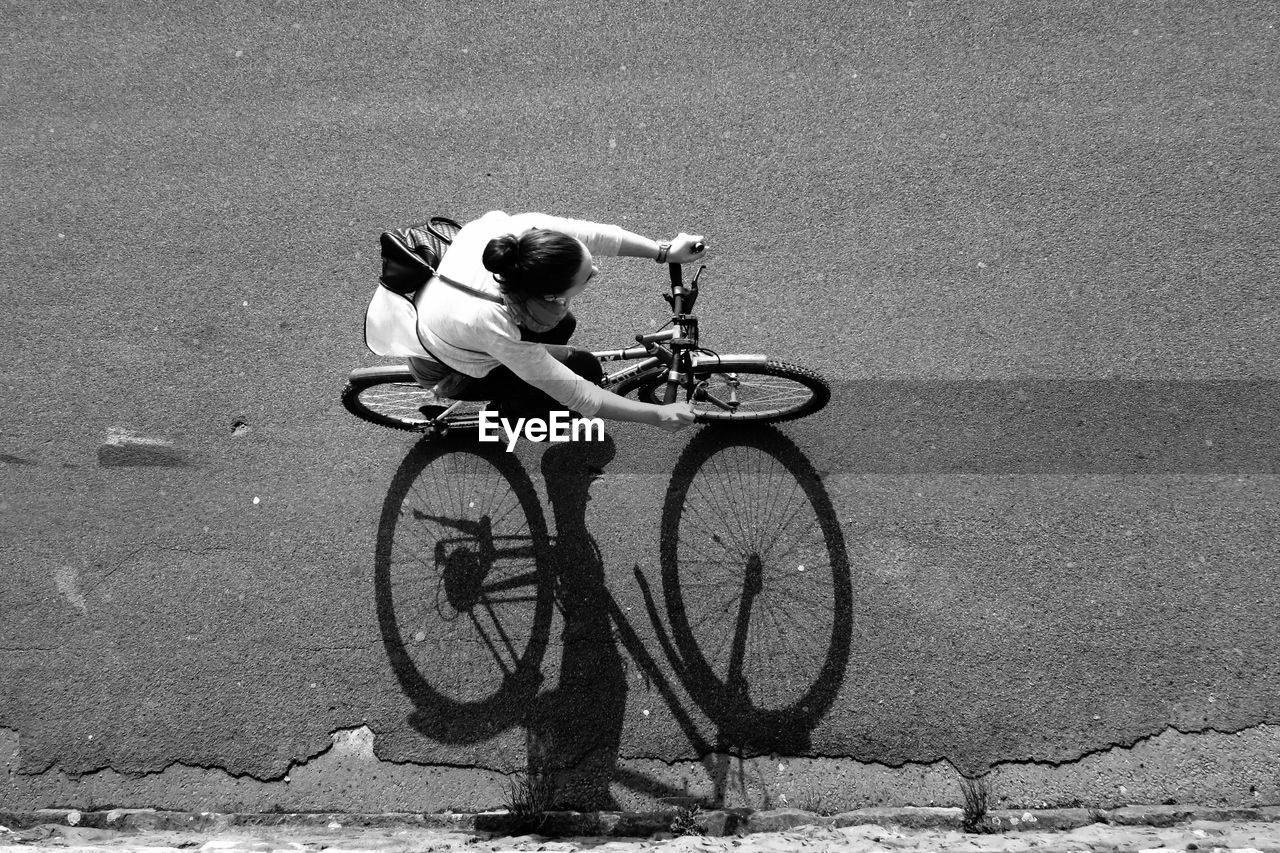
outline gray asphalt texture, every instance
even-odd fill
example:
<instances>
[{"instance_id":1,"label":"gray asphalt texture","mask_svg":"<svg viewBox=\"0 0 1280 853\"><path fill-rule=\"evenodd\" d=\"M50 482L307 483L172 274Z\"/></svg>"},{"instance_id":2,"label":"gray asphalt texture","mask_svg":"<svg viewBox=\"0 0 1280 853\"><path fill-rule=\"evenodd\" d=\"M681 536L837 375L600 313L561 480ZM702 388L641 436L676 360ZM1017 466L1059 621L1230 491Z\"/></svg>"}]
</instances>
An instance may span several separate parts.
<instances>
[{"instance_id":1,"label":"gray asphalt texture","mask_svg":"<svg viewBox=\"0 0 1280 853\"><path fill-rule=\"evenodd\" d=\"M368 724L384 759L519 769L536 749L606 766L617 757L693 758L710 749L850 757L892 765L948 759L967 772L1010 761L1060 762L1166 731L1234 731L1280 719L1276 410L1279 15L1272 3L733 3L712 6L497 3L164 4L12 3L3 6L3 152L0 474L0 725L20 732L23 770L154 772L176 762L271 778L329 746L331 731ZM621 224L652 237L701 232L713 249L699 306L705 342L722 351L766 352L822 371L835 388L830 407L757 445L728 442L698 456L693 437L618 425L600 477L536 446L499 463L435 452L349 417L337 399L348 370L379 361L362 349L362 311L378 274L377 234L440 212L462 220L496 209L539 210ZM386 514L433 482L464 462L496 490L526 477L570 588L545 618L513 617L547 647L508 694L487 641L461 623L407 623L394 572L431 551ZM744 633L735 592L716 600L688 543L669 489L684 476L730 492L710 514L732 519L771 571L828 577L781 587ZM579 301L582 345L612 345L662 322L664 271L643 260L605 259L601 282ZM117 453L124 435L164 441L138 456ZM732 579L746 567L708 557Z\"/></svg>"}]
</instances>

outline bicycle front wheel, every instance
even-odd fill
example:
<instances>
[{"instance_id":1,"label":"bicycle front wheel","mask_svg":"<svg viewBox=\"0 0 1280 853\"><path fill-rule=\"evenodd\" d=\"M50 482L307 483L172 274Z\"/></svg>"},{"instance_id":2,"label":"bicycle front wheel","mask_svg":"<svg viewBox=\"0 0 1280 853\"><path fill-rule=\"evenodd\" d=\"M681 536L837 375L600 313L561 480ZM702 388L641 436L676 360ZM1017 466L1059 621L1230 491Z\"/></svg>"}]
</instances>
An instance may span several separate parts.
<instances>
[{"instance_id":1,"label":"bicycle front wheel","mask_svg":"<svg viewBox=\"0 0 1280 853\"><path fill-rule=\"evenodd\" d=\"M822 377L805 368L772 359L764 363L726 360L715 364L702 365L694 370L694 382L703 383L709 399L693 400L698 422L779 422L807 416L823 408L830 399L830 388ZM666 384L665 374L658 374L644 381L638 389L639 400L661 405ZM713 401L718 401L730 407L726 408Z\"/></svg>"},{"instance_id":2,"label":"bicycle front wheel","mask_svg":"<svg viewBox=\"0 0 1280 853\"><path fill-rule=\"evenodd\" d=\"M429 407L426 414L421 407L435 405L437 399L430 391L418 384L406 366L382 366L358 369L352 372L342 394L342 403L347 410L359 418L378 425L406 431L425 431L434 416Z\"/></svg>"}]
</instances>

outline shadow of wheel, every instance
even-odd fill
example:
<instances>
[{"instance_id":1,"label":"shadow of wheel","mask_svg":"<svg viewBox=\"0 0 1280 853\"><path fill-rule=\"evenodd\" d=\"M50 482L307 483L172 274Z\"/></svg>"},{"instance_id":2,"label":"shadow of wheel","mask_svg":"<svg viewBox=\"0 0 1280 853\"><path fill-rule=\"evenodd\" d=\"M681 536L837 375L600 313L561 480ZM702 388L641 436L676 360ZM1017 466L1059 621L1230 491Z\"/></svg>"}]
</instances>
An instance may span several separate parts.
<instances>
[{"instance_id":1,"label":"shadow of wheel","mask_svg":"<svg viewBox=\"0 0 1280 853\"><path fill-rule=\"evenodd\" d=\"M403 690L416 708L410 722L422 733L445 744L482 741L520 722L540 687L540 664L546 649L553 611L553 585L545 557L549 552L546 525L535 490L517 458L501 450L423 440L416 445L398 469L383 507L376 549L375 592L378 617L385 651Z\"/></svg>"},{"instance_id":2,"label":"shadow of wheel","mask_svg":"<svg viewBox=\"0 0 1280 853\"><path fill-rule=\"evenodd\" d=\"M690 443L680 458L664 507L660 543L664 598L682 683L692 699L719 728L722 745L753 753L794 752L806 747L813 728L832 706L845 676L852 628L852 596L849 564L839 521L815 470L795 444L773 428L761 427L746 431L704 430Z\"/></svg>"}]
</instances>

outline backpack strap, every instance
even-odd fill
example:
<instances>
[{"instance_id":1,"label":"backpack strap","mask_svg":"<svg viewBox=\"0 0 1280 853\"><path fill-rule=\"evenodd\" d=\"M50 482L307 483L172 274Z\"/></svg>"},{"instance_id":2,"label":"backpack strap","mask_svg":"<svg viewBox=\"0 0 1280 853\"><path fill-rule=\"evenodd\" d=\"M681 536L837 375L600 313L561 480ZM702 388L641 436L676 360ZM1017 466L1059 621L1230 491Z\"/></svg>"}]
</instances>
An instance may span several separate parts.
<instances>
[{"instance_id":1,"label":"backpack strap","mask_svg":"<svg viewBox=\"0 0 1280 853\"><path fill-rule=\"evenodd\" d=\"M437 273L436 278L448 285L476 297L505 306L505 301L499 297L476 289L450 278ZM489 355L486 353L466 348L445 341L451 346L459 350L476 355ZM429 350L419 332L418 336L420 345L437 361L443 363L445 362Z\"/></svg>"},{"instance_id":2,"label":"backpack strap","mask_svg":"<svg viewBox=\"0 0 1280 853\"><path fill-rule=\"evenodd\" d=\"M437 273L437 278L446 284L476 297L492 302L505 305L505 301L500 297L479 290L464 284L446 276Z\"/></svg>"}]
</instances>

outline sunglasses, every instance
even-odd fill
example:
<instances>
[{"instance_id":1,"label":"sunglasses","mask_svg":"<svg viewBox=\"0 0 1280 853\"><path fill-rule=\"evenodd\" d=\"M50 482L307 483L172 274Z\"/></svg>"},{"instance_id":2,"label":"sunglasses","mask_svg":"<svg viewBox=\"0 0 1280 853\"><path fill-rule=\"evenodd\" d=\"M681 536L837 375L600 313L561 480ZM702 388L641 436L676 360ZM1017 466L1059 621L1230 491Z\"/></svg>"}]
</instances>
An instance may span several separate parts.
<instances>
[{"instance_id":1,"label":"sunglasses","mask_svg":"<svg viewBox=\"0 0 1280 853\"><path fill-rule=\"evenodd\" d=\"M596 277L599 271L597 267L593 266L590 273L582 283L574 288L571 288L575 295L585 289L586 285ZM562 295L542 295L541 299L564 306L568 304L570 297Z\"/></svg>"}]
</instances>

